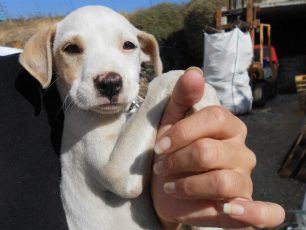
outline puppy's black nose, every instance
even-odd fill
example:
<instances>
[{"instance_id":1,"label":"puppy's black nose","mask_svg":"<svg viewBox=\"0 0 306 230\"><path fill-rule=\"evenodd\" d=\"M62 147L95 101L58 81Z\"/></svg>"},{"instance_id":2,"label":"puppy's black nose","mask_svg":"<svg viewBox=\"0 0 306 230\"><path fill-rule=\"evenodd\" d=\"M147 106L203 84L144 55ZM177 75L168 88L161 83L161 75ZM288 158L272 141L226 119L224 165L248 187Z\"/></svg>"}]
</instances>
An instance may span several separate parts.
<instances>
[{"instance_id":1,"label":"puppy's black nose","mask_svg":"<svg viewBox=\"0 0 306 230\"><path fill-rule=\"evenodd\" d=\"M94 80L95 86L101 95L107 97L110 101L111 102L115 102L117 101L117 97L114 97L118 95L121 89L123 84L122 77L118 74L113 72L109 72L109 73L98 75L96 79Z\"/></svg>"}]
</instances>

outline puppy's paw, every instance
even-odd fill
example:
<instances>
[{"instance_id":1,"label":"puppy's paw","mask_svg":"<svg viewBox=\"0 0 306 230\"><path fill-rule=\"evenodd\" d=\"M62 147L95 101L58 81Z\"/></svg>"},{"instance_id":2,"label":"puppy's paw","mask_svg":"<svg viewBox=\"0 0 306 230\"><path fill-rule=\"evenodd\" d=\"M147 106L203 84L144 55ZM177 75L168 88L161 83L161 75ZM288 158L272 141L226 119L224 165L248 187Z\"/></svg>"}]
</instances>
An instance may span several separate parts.
<instances>
[{"instance_id":1,"label":"puppy's paw","mask_svg":"<svg viewBox=\"0 0 306 230\"><path fill-rule=\"evenodd\" d=\"M128 199L136 198L137 197L142 193L143 189L142 181L141 178L137 178L140 177L136 175L134 176L125 177L119 180L114 181L112 191L121 197Z\"/></svg>"},{"instance_id":2,"label":"puppy's paw","mask_svg":"<svg viewBox=\"0 0 306 230\"><path fill-rule=\"evenodd\" d=\"M143 190L142 177L138 175L133 175L129 176L126 187L126 192L123 197L126 198L135 198L139 196L142 192Z\"/></svg>"},{"instance_id":3,"label":"puppy's paw","mask_svg":"<svg viewBox=\"0 0 306 230\"><path fill-rule=\"evenodd\" d=\"M120 197L129 199L138 197L142 192L143 190L143 178L141 175L137 175L125 174L121 172L122 170L109 166L105 166L103 169L103 172L107 181L108 186L107 186L109 190Z\"/></svg>"},{"instance_id":4,"label":"puppy's paw","mask_svg":"<svg viewBox=\"0 0 306 230\"><path fill-rule=\"evenodd\" d=\"M154 97L158 96L163 92L170 96L170 95L172 92L176 82L179 78L181 76L184 74L184 71L180 70L175 70L162 74L161 76L157 77L150 82L147 95L154 95Z\"/></svg>"}]
</instances>

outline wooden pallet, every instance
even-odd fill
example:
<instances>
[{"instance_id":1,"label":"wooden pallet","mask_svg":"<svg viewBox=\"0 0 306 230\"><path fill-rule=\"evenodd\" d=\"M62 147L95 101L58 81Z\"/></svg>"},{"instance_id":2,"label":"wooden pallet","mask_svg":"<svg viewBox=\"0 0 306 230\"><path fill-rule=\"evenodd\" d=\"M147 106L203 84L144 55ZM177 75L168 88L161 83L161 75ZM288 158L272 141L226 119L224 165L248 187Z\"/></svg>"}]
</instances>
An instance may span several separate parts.
<instances>
[{"instance_id":1,"label":"wooden pallet","mask_svg":"<svg viewBox=\"0 0 306 230\"><path fill-rule=\"evenodd\" d=\"M306 171L305 173L306 167L306 124L304 123L298 135L291 146L282 164L282 166L278 172L279 175L285 177L292 177L302 181L306 182Z\"/></svg>"},{"instance_id":2,"label":"wooden pallet","mask_svg":"<svg viewBox=\"0 0 306 230\"><path fill-rule=\"evenodd\" d=\"M306 182L306 108L306 79L306 75L299 75L295 77L296 88L299 98L299 103L301 108L304 112L304 117L303 121L302 126L296 138L290 148L283 162L282 166L278 172L280 176L288 177L292 177L301 181Z\"/></svg>"},{"instance_id":3,"label":"wooden pallet","mask_svg":"<svg viewBox=\"0 0 306 230\"><path fill-rule=\"evenodd\" d=\"M305 113L306 93L306 75L298 75L295 77L295 81L297 93L299 97L299 103L301 108Z\"/></svg>"}]
</instances>

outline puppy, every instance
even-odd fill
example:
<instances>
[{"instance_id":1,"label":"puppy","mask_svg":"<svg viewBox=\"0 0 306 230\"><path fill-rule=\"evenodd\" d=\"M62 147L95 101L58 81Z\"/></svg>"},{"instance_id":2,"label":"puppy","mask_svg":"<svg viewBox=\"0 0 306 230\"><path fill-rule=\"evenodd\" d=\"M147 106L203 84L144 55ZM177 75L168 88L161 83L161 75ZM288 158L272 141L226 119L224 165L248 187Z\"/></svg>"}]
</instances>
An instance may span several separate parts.
<instances>
[{"instance_id":1,"label":"puppy","mask_svg":"<svg viewBox=\"0 0 306 230\"><path fill-rule=\"evenodd\" d=\"M126 110L137 97L139 86L140 62L147 61L153 62L156 75L160 75L162 71L162 66L159 56L158 44L153 36L138 30L127 21L124 17L108 8L100 6L89 6L78 9L67 16L53 27L37 33L26 44L24 50L20 57L20 62L28 72L41 83L43 88L47 88L50 84L53 72L56 72L56 83L64 104L69 106L65 109L65 116L61 150L61 169L62 177L60 186L63 204L69 228L82 230L109 229L159 229L160 227L151 202L149 189L146 183L151 170L151 161L156 132L163 110L168 101L176 81L182 75L184 71L173 71L156 78L150 84L147 96L140 109L127 120ZM215 91L207 84L204 97L197 106L201 107L219 103Z\"/></svg>"}]
</instances>

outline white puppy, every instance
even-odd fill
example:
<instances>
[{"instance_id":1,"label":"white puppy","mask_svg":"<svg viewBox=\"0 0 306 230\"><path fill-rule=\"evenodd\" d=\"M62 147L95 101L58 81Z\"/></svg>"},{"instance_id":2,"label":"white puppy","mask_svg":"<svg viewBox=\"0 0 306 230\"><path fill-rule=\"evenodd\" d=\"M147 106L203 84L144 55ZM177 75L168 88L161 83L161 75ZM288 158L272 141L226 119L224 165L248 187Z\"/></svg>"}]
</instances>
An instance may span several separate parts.
<instances>
[{"instance_id":1,"label":"white puppy","mask_svg":"<svg viewBox=\"0 0 306 230\"><path fill-rule=\"evenodd\" d=\"M137 96L139 87L140 64L144 61L150 61L154 64L156 75L160 75L162 69L157 42L154 37L135 28L124 17L108 8L99 6L87 6L74 11L53 27L37 33L28 41L20 58L21 63L41 84L44 88L48 87L51 81L53 71L55 71L57 79L56 83L64 103L74 105L65 110L65 117L61 151L61 168L62 172L61 191L63 204L69 228L82 230L109 229L160 229L151 201L149 189L145 182L149 177L151 169L151 158L155 141L156 132L163 110L167 103L175 83L184 71L173 71L155 79L150 85L146 99L139 110L127 121L126 110ZM218 103L215 92L210 86L206 85L206 91L201 107Z\"/></svg>"}]
</instances>

